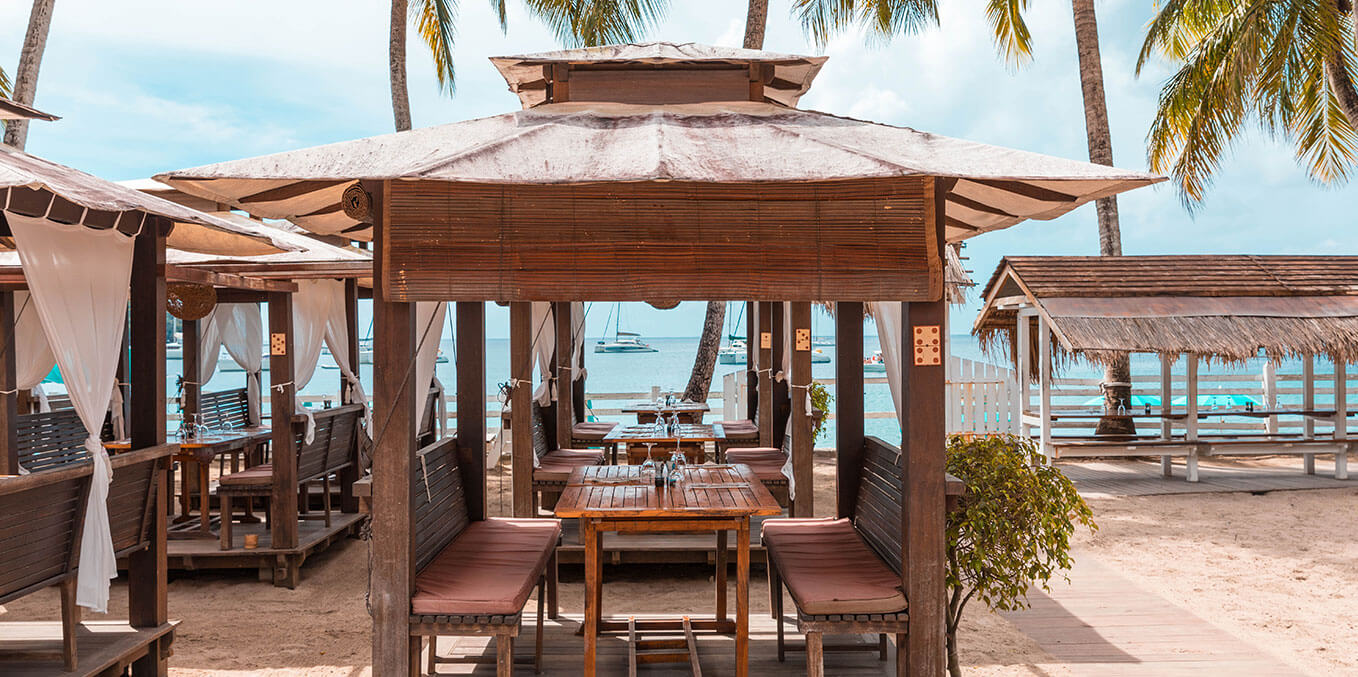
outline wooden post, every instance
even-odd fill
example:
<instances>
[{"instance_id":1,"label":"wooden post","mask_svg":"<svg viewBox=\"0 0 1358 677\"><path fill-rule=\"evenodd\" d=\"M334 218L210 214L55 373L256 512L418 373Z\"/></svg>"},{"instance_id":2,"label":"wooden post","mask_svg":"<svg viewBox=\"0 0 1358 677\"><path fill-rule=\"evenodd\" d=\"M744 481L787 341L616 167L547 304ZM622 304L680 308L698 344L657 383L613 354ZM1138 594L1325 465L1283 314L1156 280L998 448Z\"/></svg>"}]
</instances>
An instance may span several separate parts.
<instances>
[{"instance_id":1,"label":"wooden post","mask_svg":"<svg viewBox=\"0 0 1358 677\"><path fill-rule=\"evenodd\" d=\"M458 461L461 470L469 517L473 521L486 519L487 513L486 478L486 371L485 344L485 302L459 302L455 304L456 322L456 413Z\"/></svg>"},{"instance_id":2,"label":"wooden post","mask_svg":"<svg viewBox=\"0 0 1358 677\"><path fill-rule=\"evenodd\" d=\"M813 458L814 448L812 412L809 403L809 387L812 381L811 351L812 347L811 324L811 307L809 302L794 302L790 304L789 331L792 335L791 396L792 426L787 433L792 435L791 457L795 489L793 500L793 517L814 517L814 501Z\"/></svg>"},{"instance_id":3,"label":"wooden post","mask_svg":"<svg viewBox=\"0 0 1358 677\"><path fill-rule=\"evenodd\" d=\"M758 418L758 408L759 376L756 370L758 345L757 304L753 302L745 302L746 331L746 407L745 416L747 420L754 421Z\"/></svg>"},{"instance_id":4,"label":"wooden post","mask_svg":"<svg viewBox=\"0 0 1358 677\"><path fill-rule=\"evenodd\" d=\"M295 548L298 544L298 515L297 450L292 419L295 412L296 387L294 383L293 306L292 294L284 292L270 292L268 304L269 341L271 434L273 486L270 507L271 544L275 548ZM282 583L280 573L286 578L287 572L276 568L274 580L276 584Z\"/></svg>"},{"instance_id":5,"label":"wooden post","mask_svg":"<svg viewBox=\"0 0 1358 677\"><path fill-rule=\"evenodd\" d=\"M852 516L858 492L863 453L864 439L863 304L859 302L838 302L835 308L836 336L836 377L835 392L837 517L844 518Z\"/></svg>"},{"instance_id":6,"label":"wooden post","mask_svg":"<svg viewBox=\"0 0 1358 677\"><path fill-rule=\"evenodd\" d=\"M520 518L533 516L532 483L533 462L532 421L531 417L533 356L532 349L531 302L512 302L510 306L510 376L513 383L511 401L513 515Z\"/></svg>"},{"instance_id":7,"label":"wooden post","mask_svg":"<svg viewBox=\"0 0 1358 677\"><path fill-rule=\"evenodd\" d=\"M411 653L420 643L411 639L409 628L414 575L414 526L413 474L418 420L417 400L422 405L425 392L418 397L412 384L415 355L415 315L412 303L389 301L383 280L383 241L387 226L387 182L366 181L361 185L372 196L375 234L374 277L374 428L372 507L372 560L370 597L373 617L372 662L374 675L410 675L416 668Z\"/></svg>"},{"instance_id":8,"label":"wooden post","mask_svg":"<svg viewBox=\"0 0 1358 677\"><path fill-rule=\"evenodd\" d=\"M773 347L772 302L758 302L757 307L758 333L758 358L756 368L758 372L758 423L760 439L760 446L768 447L775 446L774 437L774 422L775 418L773 392Z\"/></svg>"},{"instance_id":9,"label":"wooden post","mask_svg":"<svg viewBox=\"0 0 1358 677\"><path fill-rule=\"evenodd\" d=\"M158 218L149 217L141 233L136 237L130 287L130 322L131 348L129 366L131 416L127 423L132 450L162 445L165 441L166 429L165 365L165 240L169 226ZM129 623L136 628L156 628L168 622L166 545L169 484L167 470L160 470L155 480L157 488L150 516L152 523L148 547L128 556ZM153 647L130 667L133 677L162 677L167 674L168 641Z\"/></svg>"},{"instance_id":10,"label":"wooden post","mask_svg":"<svg viewBox=\"0 0 1358 677\"><path fill-rule=\"evenodd\" d=\"M932 677L943 674L945 662L944 649L944 620L946 616L945 581L945 462L946 458L945 403L945 368L941 365L914 365L914 328L942 328L946 311L944 301L923 303L905 303L902 308L903 328L900 348L902 403L903 501L902 508L903 586L910 605L911 627L907 637L907 674L913 677Z\"/></svg>"},{"instance_id":11,"label":"wooden post","mask_svg":"<svg viewBox=\"0 0 1358 677\"><path fill-rule=\"evenodd\" d=\"M1020 310L1017 317L1016 342L1017 364L1017 380L1020 404L1019 408L1020 432L1025 437L1029 437L1031 433L1030 427L1022 421L1029 415L1031 371L1031 315Z\"/></svg>"},{"instance_id":12,"label":"wooden post","mask_svg":"<svg viewBox=\"0 0 1358 677\"><path fill-rule=\"evenodd\" d=\"M1335 479L1344 480L1348 479L1347 464L1347 387L1346 364L1342 359L1334 360L1334 398L1335 406L1334 431L1333 436L1335 441L1343 446L1336 452L1334 474Z\"/></svg>"},{"instance_id":13,"label":"wooden post","mask_svg":"<svg viewBox=\"0 0 1358 677\"><path fill-rule=\"evenodd\" d=\"M1039 315L1038 320L1039 366L1039 413L1041 421L1040 438L1041 450L1049 462L1054 461L1054 449L1052 443L1051 374L1051 331L1045 318Z\"/></svg>"},{"instance_id":14,"label":"wooden post","mask_svg":"<svg viewBox=\"0 0 1358 677\"><path fill-rule=\"evenodd\" d=\"M1265 362L1262 369L1262 386L1263 406L1269 410L1276 410L1278 406L1276 371L1277 365L1270 360ZM1265 432L1270 435L1277 434L1279 421L1277 415L1271 415L1265 421Z\"/></svg>"},{"instance_id":15,"label":"wooden post","mask_svg":"<svg viewBox=\"0 0 1358 677\"><path fill-rule=\"evenodd\" d=\"M775 379L772 384L773 402L773 444L768 446L781 447L787 432L788 415L790 411L789 390L790 375L784 367L786 354L786 340L789 320L786 316L784 302L771 303L772 313L772 347L771 368L774 375L784 372L781 379Z\"/></svg>"},{"instance_id":16,"label":"wooden post","mask_svg":"<svg viewBox=\"0 0 1358 677\"><path fill-rule=\"evenodd\" d=\"M1198 392L1198 356L1190 354L1185 356L1187 374L1186 379L1186 404L1185 437L1186 441L1193 446L1189 451L1186 462L1187 474L1187 482L1198 482L1198 454L1196 446L1198 439L1198 406L1197 402Z\"/></svg>"},{"instance_id":17,"label":"wooden post","mask_svg":"<svg viewBox=\"0 0 1358 677\"><path fill-rule=\"evenodd\" d=\"M356 278L348 278L343 281L344 293L345 322L347 329L347 344L344 348L351 369L356 377L360 377L359 355L360 351L358 332L358 287ZM341 511L347 513L357 513L359 509L359 502L353 491L353 484L360 478L361 470L360 466L361 460L358 445L353 445L354 453L349 466L340 473ZM345 394L340 404L363 403L354 401L354 397L349 394L349 388L345 378L341 373L341 392ZM369 430L369 435L375 434Z\"/></svg>"},{"instance_id":18,"label":"wooden post","mask_svg":"<svg viewBox=\"0 0 1358 677\"><path fill-rule=\"evenodd\" d=\"M1172 370L1173 358L1167 353L1160 354L1161 380L1160 386L1161 398L1160 411L1162 415L1160 423L1160 439L1169 440L1172 435L1172 421L1168 417L1172 412ZM1167 477L1172 477L1172 457L1168 455L1161 455L1161 462L1162 476Z\"/></svg>"},{"instance_id":19,"label":"wooden post","mask_svg":"<svg viewBox=\"0 0 1358 677\"><path fill-rule=\"evenodd\" d=\"M556 366L555 370L557 399L556 406L556 421L558 448L567 449L571 448L572 430L574 422L573 405L571 396L573 345L571 309L571 302L558 302L553 304L555 322Z\"/></svg>"},{"instance_id":20,"label":"wooden post","mask_svg":"<svg viewBox=\"0 0 1358 677\"><path fill-rule=\"evenodd\" d=\"M16 320L15 295L14 291L4 290L0 292L0 475L18 475L18 405L15 324Z\"/></svg>"},{"instance_id":21,"label":"wooden post","mask_svg":"<svg viewBox=\"0 0 1358 677\"><path fill-rule=\"evenodd\" d=\"M1314 355L1307 355L1303 361L1302 368L1302 395L1303 399L1302 406L1303 411L1313 411L1315 407L1315 388ZM1302 419L1303 439L1309 440L1314 439L1315 425L1314 418L1310 415L1303 415ZM1305 474L1311 475L1315 474L1315 454L1304 454L1303 458Z\"/></svg>"},{"instance_id":22,"label":"wooden post","mask_svg":"<svg viewBox=\"0 0 1358 677\"><path fill-rule=\"evenodd\" d=\"M202 352L201 337L201 320L182 320L182 384L181 405L183 420L192 424L201 410L201 394L203 389L201 363Z\"/></svg>"}]
</instances>

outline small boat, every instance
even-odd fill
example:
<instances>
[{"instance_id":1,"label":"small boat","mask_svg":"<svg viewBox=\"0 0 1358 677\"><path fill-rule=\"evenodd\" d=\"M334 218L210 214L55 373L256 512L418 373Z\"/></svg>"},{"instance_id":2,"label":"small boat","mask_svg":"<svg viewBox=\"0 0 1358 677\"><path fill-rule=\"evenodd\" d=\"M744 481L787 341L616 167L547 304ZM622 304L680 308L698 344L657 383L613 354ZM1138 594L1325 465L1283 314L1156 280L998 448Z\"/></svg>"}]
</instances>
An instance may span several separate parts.
<instances>
[{"instance_id":1,"label":"small boat","mask_svg":"<svg viewBox=\"0 0 1358 677\"><path fill-rule=\"evenodd\" d=\"M819 336L813 338L812 343L815 346L831 346L835 345L835 341L834 337L829 337Z\"/></svg>"},{"instance_id":2,"label":"small boat","mask_svg":"<svg viewBox=\"0 0 1358 677\"><path fill-rule=\"evenodd\" d=\"M182 344L177 341L171 341L166 343L166 359L173 360L183 360L183 351Z\"/></svg>"},{"instance_id":3,"label":"small boat","mask_svg":"<svg viewBox=\"0 0 1358 677\"><path fill-rule=\"evenodd\" d=\"M747 344L744 337L736 335L728 335L728 346L721 348L718 352L718 363L732 365L745 365L747 362Z\"/></svg>"},{"instance_id":4,"label":"small boat","mask_svg":"<svg viewBox=\"0 0 1358 677\"><path fill-rule=\"evenodd\" d=\"M883 356L882 351L878 350L870 357L864 359L864 371L874 373L886 373L886 367Z\"/></svg>"},{"instance_id":5,"label":"small boat","mask_svg":"<svg viewBox=\"0 0 1358 677\"><path fill-rule=\"evenodd\" d=\"M659 351L641 340L640 333L617 331L612 341L601 339L597 342L594 349L594 353L646 353L657 352Z\"/></svg>"},{"instance_id":6,"label":"small boat","mask_svg":"<svg viewBox=\"0 0 1358 677\"><path fill-rule=\"evenodd\" d=\"M832 361L829 354L820 349L814 349L811 354L811 362L814 364L830 363Z\"/></svg>"}]
</instances>

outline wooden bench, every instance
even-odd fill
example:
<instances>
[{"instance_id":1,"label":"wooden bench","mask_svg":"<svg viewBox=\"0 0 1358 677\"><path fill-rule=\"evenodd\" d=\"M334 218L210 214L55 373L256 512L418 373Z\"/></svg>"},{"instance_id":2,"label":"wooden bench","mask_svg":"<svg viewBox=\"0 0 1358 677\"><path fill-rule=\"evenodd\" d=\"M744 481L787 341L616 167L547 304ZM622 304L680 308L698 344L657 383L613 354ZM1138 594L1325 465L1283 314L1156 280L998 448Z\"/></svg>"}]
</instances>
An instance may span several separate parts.
<instances>
[{"instance_id":1,"label":"wooden bench","mask_svg":"<svg viewBox=\"0 0 1358 677\"><path fill-rule=\"evenodd\" d=\"M491 636L495 637L497 674L504 677L512 674L514 640L520 632L523 608L535 585L538 589L538 607L534 666L540 671L544 616L557 618L556 551L562 530L558 519L504 519L470 520L456 455L456 437L448 437L420 450L414 467L415 537L415 590L411 601L410 634L421 642L429 638L428 673L434 674L437 663L479 663L485 660L478 656L444 658L436 655L438 636Z\"/></svg>"},{"instance_id":2,"label":"wooden bench","mask_svg":"<svg viewBox=\"0 0 1358 677\"><path fill-rule=\"evenodd\" d=\"M247 428L259 425L251 416L248 394L245 388L200 394L198 414L199 412L203 423L209 428L221 429L230 428Z\"/></svg>"},{"instance_id":3,"label":"wooden bench","mask_svg":"<svg viewBox=\"0 0 1358 677\"><path fill-rule=\"evenodd\" d=\"M539 506L548 509L555 505L556 499L564 489L570 473L577 467L604 464L606 452L598 450L556 449L548 438L542 408L533 400L531 407L532 437L535 462L532 485L535 515Z\"/></svg>"},{"instance_id":4,"label":"wooden bench","mask_svg":"<svg viewBox=\"0 0 1358 677\"><path fill-rule=\"evenodd\" d=\"M296 433L297 457L297 483L299 491L305 493L311 483L320 482L322 486L322 517L327 527L331 526L332 513L331 478L357 463L359 421L364 411L363 405L353 404L314 413L314 439L306 444L304 430L299 428ZM232 548L232 500L238 498L272 497L274 483L273 464L267 463L220 477L217 493L221 507L220 544L222 551ZM308 501L299 501L299 518L313 519L308 513Z\"/></svg>"},{"instance_id":5,"label":"wooden bench","mask_svg":"<svg viewBox=\"0 0 1358 677\"><path fill-rule=\"evenodd\" d=\"M20 466L30 472L41 472L74 463L86 463L90 461L88 451L83 447L88 434L76 410L67 408L40 413L25 414L18 417L17 433L18 439L18 458Z\"/></svg>"},{"instance_id":6,"label":"wooden bench","mask_svg":"<svg viewBox=\"0 0 1358 677\"><path fill-rule=\"evenodd\" d=\"M0 605L50 586L60 587L63 645L61 651L24 651L35 660L62 659L68 672L77 669L76 626L81 618L75 602L77 568L83 524L93 469L92 463L80 463L23 476L0 478ZM168 465L173 446L160 446L110 457L113 474L107 501L113 548L119 558L145 548L153 535L156 481Z\"/></svg>"},{"instance_id":7,"label":"wooden bench","mask_svg":"<svg viewBox=\"0 0 1358 677\"><path fill-rule=\"evenodd\" d=\"M782 448L762 447L733 447L725 450L721 462L745 464L749 467L784 509L790 508L791 500L788 477L782 472L791 454L791 435L785 435Z\"/></svg>"},{"instance_id":8,"label":"wooden bench","mask_svg":"<svg viewBox=\"0 0 1358 677\"><path fill-rule=\"evenodd\" d=\"M777 628L778 655L781 662L787 649L805 648L808 676L823 676L823 634L879 634L877 646L860 645L865 649L877 651L881 660L886 660L886 634L896 634L898 648L903 646L908 627L907 603L901 584L901 451L871 436L865 442L859 490L851 519L782 519L765 521L761 537L768 557L771 601ZM783 593L785 585L797 606L797 628L807 636L804 647L791 646L784 641Z\"/></svg>"}]
</instances>

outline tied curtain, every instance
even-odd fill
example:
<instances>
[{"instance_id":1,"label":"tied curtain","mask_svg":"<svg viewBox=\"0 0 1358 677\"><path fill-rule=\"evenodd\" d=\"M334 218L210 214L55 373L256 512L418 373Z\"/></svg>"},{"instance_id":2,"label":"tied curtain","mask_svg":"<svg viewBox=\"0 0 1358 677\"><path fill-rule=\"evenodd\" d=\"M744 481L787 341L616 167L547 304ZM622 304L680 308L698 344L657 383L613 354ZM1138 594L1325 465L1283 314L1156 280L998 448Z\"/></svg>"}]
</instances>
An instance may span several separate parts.
<instances>
[{"instance_id":1,"label":"tied curtain","mask_svg":"<svg viewBox=\"0 0 1358 677\"><path fill-rule=\"evenodd\" d=\"M50 408L47 396L41 384L56 363L56 359L47 340L39 314L30 292L18 290L15 294L15 337L16 387L21 390L31 390L33 395L37 398L40 412L49 412Z\"/></svg>"},{"instance_id":2,"label":"tied curtain","mask_svg":"<svg viewBox=\"0 0 1358 677\"><path fill-rule=\"evenodd\" d=\"M12 232L36 310L74 406L89 435L84 444L94 464L82 532L77 583L77 604L98 612L106 612L109 595L109 581L117 575L106 501L113 472L99 435L115 384L128 305L134 240L114 229L97 230L78 225L68 225L6 211L5 216Z\"/></svg>"},{"instance_id":3,"label":"tied curtain","mask_svg":"<svg viewBox=\"0 0 1358 677\"><path fill-rule=\"evenodd\" d=\"M201 386L211 380L217 368L220 349L223 345L233 360L244 369L247 375L246 382L250 421L254 426L261 423L261 409L260 386L263 364L263 321L259 305L254 303L234 303L217 305L208 316L201 321L199 378Z\"/></svg>"},{"instance_id":4,"label":"tied curtain","mask_svg":"<svg viewBox=\"0 0 1358 677\"><path fill-rule=\"evenodd\" d=\"M531 306L532 346L538 369L540 383L533 396L540 406L550 406L553 399L553 372L552 357L555 351L555 328L553 306L548 302L532 302Z\"/></svg>"},{"instance_id":5,"label":"tied curtain","mask_svg":"<svg viewBox=\"0 0 1358 677\"><path fill-rule=\"evenodd\" d=\"M333 359L341 372L344 382L339 398L342 403L356 403L364 405L364 427L371 431L371 412L366 394L356 371L358 366L349 364L349 328L345 305L344 282L337 280L324 281L330 290L331 306L324 335L325 343Z\"/></svg>"},{"instance_id":6,"label":"tied curtain","mask_svg":"<svg viewBox=\"0 0 1358 677\"><path fill-rule=\"evenodd\" d=\"M435 409L437 419L436 426L439 438L446 437L446 407L443 386L435 376L435 369L442 337L442 330L446 317L447 304L443 302L419 302L415 304L416 324L416 361L414 375L415 379L414 383L417 403L419 407L419 429L423 431L429 411L424 407L425 397L431 388L438 390Z\"/></svg>"},{"instance_id":7,"label":"tied curtain","mask_svg":"<svg viewBox=\"0 0 1358 677\"><path fill-rule=\"evenodd\" d=\"M312 380L319 361L333 307L334 285L332 280L298 280L298 291L293 294L293 384L297 394ZM309 444L314 441L315 431L314 416L302 403L299 396L294 411L303 414L306 418L304 441Z\"/></svg>"},{"instance_id":8,"label":"tied curtain","mask_svg":"<svg viewBox=\"0 0 1358 677\"><path fill-rule=\"evenodd\" d=\"M903 419L902 405L901 362L901 351L903 327L902 304L898 302L872 302L868 304L869 311L875 319L887 377L898 421Z\"/></svg>"}]
</instances>

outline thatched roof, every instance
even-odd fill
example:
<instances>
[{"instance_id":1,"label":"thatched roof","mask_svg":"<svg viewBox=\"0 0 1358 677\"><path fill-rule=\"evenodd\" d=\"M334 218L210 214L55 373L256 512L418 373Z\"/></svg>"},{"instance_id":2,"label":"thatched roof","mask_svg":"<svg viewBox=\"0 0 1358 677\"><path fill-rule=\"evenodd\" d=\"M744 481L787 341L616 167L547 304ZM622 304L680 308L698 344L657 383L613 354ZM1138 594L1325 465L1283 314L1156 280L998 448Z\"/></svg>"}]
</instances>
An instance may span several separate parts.
<instances>
[{"instance_id":1,"label":"thatched roof","mask_svg":"<svg viewBox=\"0 0 1358 677\"><path fill-rule=\"evenodd\" d=\"M1066 353L1102 362L1123 351L1197 355L1208 360L1239 362L1262 353L1273 359L1318 355L1345 361L1358 361L1358 256L1128 256L1124 257L1008 257L1002 260L984 290L985 303L972 328L988 351L1002 349L1012 357L1017 308L1029 306L1049 322L1058 347Z\"/></svg>"},{"instance_id":2,"label":"thatched roof","mask_svg":"<svg viewBox=\"0 0 1358 677\"><path fill-rule=\"evenodd\" d=\"M586 102L552 103L497 116L166 173L155 177L185 192L236 207L257 216L286 219L316 233L370 240L372 227L346 215L339 203L344 190L359 179L410 179L498 184L591 184L617 182L684 182L697 184L794 183L916 176L955 179L946 200L947 239L954 242L1031 219L1053 219L1089 201L1164 180L1154 175L944 137L920 131L753 101L715 101L683 104L641 104ZM618 45L609 49L620 51L669 48Z\"/></svg>"},{"instance_id":3,"label":"thatched roof","mask_svg":"<svg viewBox=\"0 0 1358 677\"><path fill-rule=\"evenodd\" d=\"M170 218L176 225L168 240L169 245L182 250L208 253L225 252L236 254L269 254L287 250L260 234L232 223L180 205L0 144L0 198L4 208L14 212L34 216L45 216L61 223L80 223L91 228L102 229L115 228L130 235L139 231L147 214Z\"/></svg>"},{"instance_id":4,"label":"thatched roof","mask_svg":"<svg viewBox=\"0 0 1358 677\"><path fill-rule=\"evenodd\" d=\"M0 98L0 120L10 120L33 119L48 121L54 121L60 119L59 117L36 109L30 106L5 98Z\"/></svg>"}]
</instances>

